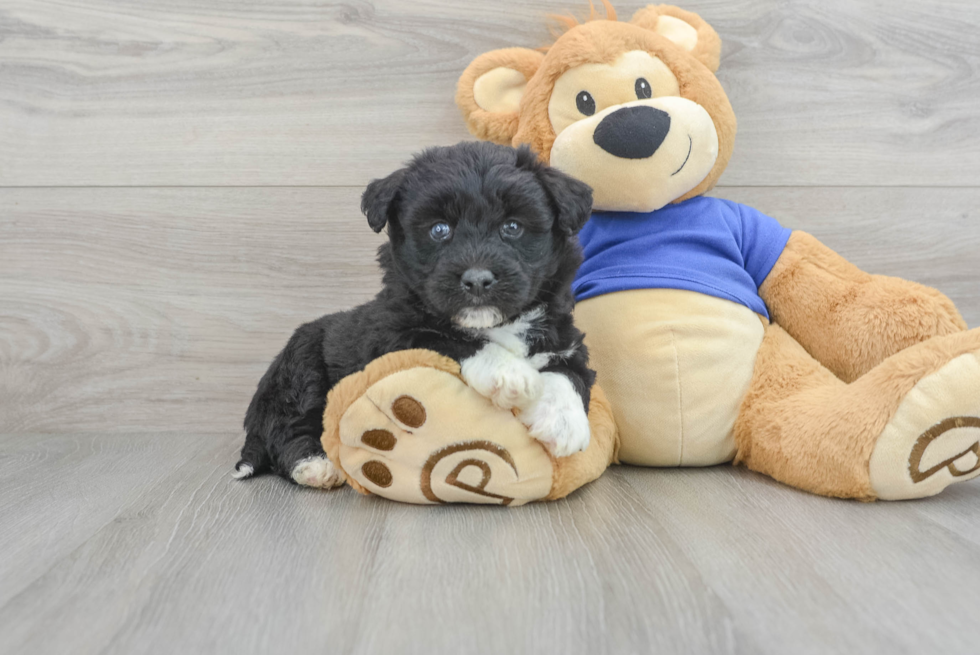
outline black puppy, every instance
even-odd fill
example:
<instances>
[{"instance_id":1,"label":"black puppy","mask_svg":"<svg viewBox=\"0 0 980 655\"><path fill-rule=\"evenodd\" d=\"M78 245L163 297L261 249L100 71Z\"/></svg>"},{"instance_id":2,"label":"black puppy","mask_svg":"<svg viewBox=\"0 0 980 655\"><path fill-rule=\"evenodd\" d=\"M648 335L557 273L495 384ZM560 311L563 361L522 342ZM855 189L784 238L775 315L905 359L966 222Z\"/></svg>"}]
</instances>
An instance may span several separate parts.
<instances>
[{"instance_id":1,"label":"black puppy","mask_svg":"<svg viewBox=\"0 0 980 655\"><path fill-rule=\"evenodd\" d=\"M245 478L270 470L300 484L319 487L335 487L342 479L324 455L320 442L326 394L341 379L388 352L425 347L459 361L465 381L502 408L516 408L530 433L559 457L584 449L590 440L586 410L594 377L580 333L572 323L573 296L569 287L582 258L576 235L591 214L591 188L539 162L529 148L513 149L488 143L466 142L454 146L428 149L405 168L369 184L362 198L362 209L375 233L388 227L389 242L380 247L378 257L383 273L383 288L373 300L352 310L324 316L298 328L261 380L245 417L246 438L234 477Z\"/></svg>"}]
</instances>

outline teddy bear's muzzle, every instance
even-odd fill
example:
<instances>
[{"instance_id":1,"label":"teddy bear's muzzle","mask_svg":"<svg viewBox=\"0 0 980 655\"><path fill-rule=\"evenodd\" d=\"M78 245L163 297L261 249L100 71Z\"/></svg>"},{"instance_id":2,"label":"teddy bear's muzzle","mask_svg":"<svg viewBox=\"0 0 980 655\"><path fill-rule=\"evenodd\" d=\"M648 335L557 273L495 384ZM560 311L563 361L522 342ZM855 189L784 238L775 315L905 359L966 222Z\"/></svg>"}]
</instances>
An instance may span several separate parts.
<instances>
[{"instance_id":1,"label":"teddy bear's muzzle","mask_svg":"<svg viewBox=\"0 0 980 655\"><path fill-rule=\"evenodd\" d=\"M657 210L695 188L708 176L718 158L719 148L718 134L712 118L705 108L686 98L669 96L634 101L610 107L572 123L557 135L549 155L552 166L590 185L593 190L593 206L595 210L645 212Z\"/></svg>"}]
</instances>

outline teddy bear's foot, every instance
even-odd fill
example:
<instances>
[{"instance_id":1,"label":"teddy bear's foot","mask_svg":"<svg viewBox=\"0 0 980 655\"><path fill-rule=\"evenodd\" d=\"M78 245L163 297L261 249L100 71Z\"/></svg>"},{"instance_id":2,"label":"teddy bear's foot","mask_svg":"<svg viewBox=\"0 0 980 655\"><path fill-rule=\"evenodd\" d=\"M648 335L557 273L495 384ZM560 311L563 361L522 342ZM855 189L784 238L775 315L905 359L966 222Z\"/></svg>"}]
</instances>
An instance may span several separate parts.
<instances>
[{"instance_id":1,"label":"teddy bear's foot","mask_svg":"<svg viewBox=\"0 0 980 655\"><path fill-rule=\"evenodd\" d=\"M328 395L322 444L332 463L356 490L403 502L430 504L459 502L516 506L532 501L559 499L598 477L616 457L618 439L610 405L599 387L594 387L587 417L577 394L572 390L582 418L566 447L583 451L556 460L513 412L501 408L463 381L458 363L430 351L414 350L391 353L369 364L365 369L342 380ZM558 421L551 413L549 428L554 433Z\"/></svg>"},{"instance_id":2,"label":"teddy bear's foot","mask_svg":"<svg viewBox=\"0 0 980 655\"><path fill-rule=\"evenodd\" d=\"M419 367L395 372L371 384L344 412L339 421L339 447L336 452L340 465L356 488L395 500L425 504L460 502L514 506L547 497L552 489L555 465L543 447L528 436L526 429L512 412L499 408L451 372L425 367Z\"/></svg>"},{"instance_id":3,"label":"teddy bear's foot","mask_svg":"<svg viewBox=\"0 0 980 655\"><path fill-rule=\"evenodd\" d=\"M931 374L921 379L903 399L898 409L875 443L869 466L870 482L876 496L885 500L911 499L935 495L951 484L980 476L980 350L957 356Z\"/></svg>"}]
</instances>

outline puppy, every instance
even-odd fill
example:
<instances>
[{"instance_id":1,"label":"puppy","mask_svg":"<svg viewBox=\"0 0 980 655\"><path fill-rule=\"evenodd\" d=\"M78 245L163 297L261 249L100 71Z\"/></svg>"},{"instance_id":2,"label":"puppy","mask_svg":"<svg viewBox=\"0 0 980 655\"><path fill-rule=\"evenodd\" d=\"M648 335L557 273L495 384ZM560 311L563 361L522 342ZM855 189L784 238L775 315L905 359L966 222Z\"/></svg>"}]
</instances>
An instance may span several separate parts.
<instances>
[{"instance_id":1,"label":"puppy","mask_svg":"<svg viewBox=\"0 0 980 655\"><path fill-rule=\"evenodd\" d=\"M299 327L261 380L245 416L246 438L234 476L243 479L269 470L303 485L327 488L339 485L343 479L325 456L320 441L327 392L340 380L388 352L416 348L427 348L459 361L466 382L501 408L514 409L531 434L558 457L585 449L590 435L586 412L594 379L582 336L572 323L573 296L569 287L582 258L576 235L591 214L591 188L539 162L529 148L514 149L488 143L466 142L454 146L428 149L406 167L371 183L363 194L361 208L375 233L387 227L389 241L380 247L377 258L383 271L383 288L373 300L349 311L331 314Z\"/></svg>"}]
</instances>

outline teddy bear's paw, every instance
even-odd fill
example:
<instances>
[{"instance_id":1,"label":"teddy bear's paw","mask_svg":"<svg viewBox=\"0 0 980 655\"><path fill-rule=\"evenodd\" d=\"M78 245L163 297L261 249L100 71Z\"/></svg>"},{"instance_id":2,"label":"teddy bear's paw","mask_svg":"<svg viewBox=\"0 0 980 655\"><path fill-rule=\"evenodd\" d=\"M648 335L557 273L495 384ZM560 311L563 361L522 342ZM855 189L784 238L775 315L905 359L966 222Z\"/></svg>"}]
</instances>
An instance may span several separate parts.
<instances>
[{"instance_id":1,"label":"teddy bear's paw","mask_svg":"<svg viewBox=\"0 0 980 655\"><path fill-rule=\"evenodd\" d=\"M527 429L511 412L496 407L457 376L448 372L419 367L393 373L368 387L340 416L337 460L355 488L395 500L427 504L463 502L514 506L546 497L551 490L555 469L551 459L539 443L528 437Z\"/></svg>"},{"instance_id":2,"label":"teddy bear's paw","mask_svg":"<svg viewBox=\"0 0 980 655\"><path fill-rule=\"evenodd\" d=\"M487 343L476 355L461 361L461 375L468 385L502 409L523 408L528 406L541 395L542 385L542 375L532 364L496 343Z\"/></svg>"},{"instance_id":3,"label":"teddy bear's paw","mask_svg":"<svg viewBox=\"0 0 980 655\"><path fill-rule=\"evenodd\" d=\"M980 475L980 352L972 352L954 358L937 371L921 379L904 398L897 411L877 440L869 462L870 483L877 498L889 500L919 498L937 494L952 483L971 479Z\"/></svg>"},{"instance_id":4,"label":"teddy bear's paw","mask_svg":"<svg viewBox=\"0 0 980 655\"><path fill-rule=\"evenodd\" d=\"M567 377L559 373L541 373L542 389L540 397L520 413L520 420L527 426L529 434L540 442L556 457L564 457L584 450L588 447L590 439L590 425L582 400Z\"/></svg>"},{"instance_id":5,"label":"teddy bear's paw","mask_svg":"<svg viewBox=\"0 0 980 655\"><path fill-rule=\"evenodd\" d=\"M340 486L344 483L344 478L340 471L324 456L313 456L300 461L293 467L290 476L299 485L317 488L330 489Z\"/></svg>"}]
</instances>

